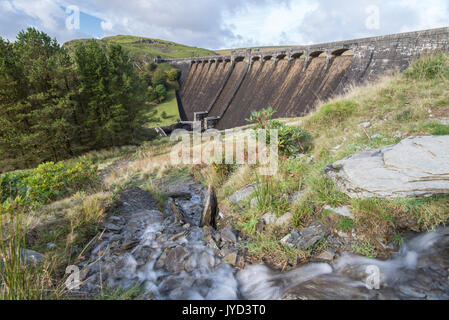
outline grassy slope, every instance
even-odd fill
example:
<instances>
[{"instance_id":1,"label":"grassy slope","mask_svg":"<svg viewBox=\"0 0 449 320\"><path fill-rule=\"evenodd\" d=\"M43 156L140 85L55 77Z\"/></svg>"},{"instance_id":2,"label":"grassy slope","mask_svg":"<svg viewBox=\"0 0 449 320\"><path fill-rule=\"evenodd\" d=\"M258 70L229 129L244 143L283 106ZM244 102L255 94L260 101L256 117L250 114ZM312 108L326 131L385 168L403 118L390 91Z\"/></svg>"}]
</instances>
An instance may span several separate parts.
<instances>
[{"instance_id":1,"label":"grassy slope","mask_svg":"<svg viewBox=\"0 0 449 320\"><path fill-rule=\"evenodd\" d=\"M210 50L194 47L184 45L168 41L148 38L132 36L119 35L112 37L107 37L98 41L103 44L119 44L123 46L134 60L140 63L145 62L152 58L158 57L167 58L186 58L200 56L209 56L216 55L216 53ZM88 39L71 40L63 45L72 51L78 43L85 43L90 40Z\"/></svg>"},{"instance_id":2,"label":"grassy slope","mask_svg":"<svg viewBox=\"0 0 449 320\"><path fill-rule=\"evenodd\" d=\"M158 121L148 123L146 126L149 128L161 127L170 125L176 123L180 119L178 107L174 89L171 89L168 93L166 100L160 104L153 106L149 107L147 114L152 118ZM164 111L168 116L163 119L162 114Z\"/></svg>"}]
</instances>

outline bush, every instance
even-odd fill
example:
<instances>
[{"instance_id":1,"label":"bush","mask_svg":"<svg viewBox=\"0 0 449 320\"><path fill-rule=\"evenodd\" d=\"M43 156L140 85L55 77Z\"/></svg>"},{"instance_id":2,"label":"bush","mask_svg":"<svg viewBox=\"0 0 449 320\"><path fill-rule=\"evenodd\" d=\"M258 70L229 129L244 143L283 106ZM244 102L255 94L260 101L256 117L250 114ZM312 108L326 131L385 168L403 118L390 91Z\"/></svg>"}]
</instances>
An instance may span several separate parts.
<instances>
[{"instance_id":1,"label":"bush","mask_svg":"<svg viewBox=\"0 0 449 320\"><path fill-rule=\"evenodd\" d=\"M167 83L167 74L164 70L160 69L157 69L154 73L152 79L152 84L154 88L156 88L160 85L166 87Z\"/></svg>"},{"instance_id":2,"label":"bush","mask_svg":"<svg viewBox=\"0 0 449 320\"><path fill-rule=\"evenodd\" d=\"M269 108L260 110L261 111L253 111L249 119L246 119L246 121L252 123L256 124L255 130L256 129L266 129L269 127L269 123L275 112L270 106Z\"/></svg>"},{"instance_id":3,"label":"bush","mask_svg":"<svg viewBox=\"0 0 449 320\"><path fill-rule=\"evenodd\" d=\"M405 71L405 75L409 78L417 80L426 80L441 79L445 79L449 78L449 55L441 53L441 54L425 56L419 59L410 67Z\"/></svg>"},{"instance_id":4,"label":"bush","mask_svg":"<svg viewBox=\"0 0 449 320\"><path fill-rule=\"evenodd\" d=\"M304 153L310 150L312 146L312 138L310 134L298 126L293 127L285 125L284 123L270 119L276 113L271 107L260 111L252 112L251 117L247 121L257 124L256 125L253 130L264 129L269 130L274 129L278 130L278 148L281 153L287 156L291 156L300 153ZM268 130L266 139L267 143L270 143L270 133Z\"/></svg>"},{"instance_id":5,"label":"bush","mask_svg":"<svg viewBox=\"0 0 449 320\"><path fill-rule=\"evenodd\" d=\"M167 97L167 91L165 87L166 86L161 85L157 85L159 86L156 86L155 91L157 95L157 98L159 102L163 102Z\"/></svg>"},{"instance_id":6,"label":"bush","mask_svg":"<svg viewBox=\"0 0 449 320\"><path fill-rule=\"evenodd\" d=\"M180 74L179 70L175 69L170 70L167 74L167 77L169 81L178 81Z\"/></svg>"},{"instance_id":7,"label":"bush","mask_svg":"<svg viewBox=\"0 0 449 320\"><path fill-rule=\"evenodd\" d=\"M1 195L2 206L3 205L16 201L23 205L33 205L46 204L69 196L79 191L96 187L100 181L96 167L91 164L93 163L85 158L82 158L78 163L70 165L66 165L62 162L55 163L51 162L42 164L36 169L20 173L8 173L0 177Z\"/></svg>"}]
</instances>

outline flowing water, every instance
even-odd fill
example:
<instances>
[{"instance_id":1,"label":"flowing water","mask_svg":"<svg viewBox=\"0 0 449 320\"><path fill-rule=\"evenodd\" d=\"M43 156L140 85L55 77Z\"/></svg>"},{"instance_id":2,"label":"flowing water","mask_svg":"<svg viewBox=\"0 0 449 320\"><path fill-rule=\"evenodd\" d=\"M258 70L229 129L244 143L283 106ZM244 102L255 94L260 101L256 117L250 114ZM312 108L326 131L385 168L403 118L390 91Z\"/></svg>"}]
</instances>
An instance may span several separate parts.
<instances>
[{"instance_id":1,"label":"flowing water","mask_svg":"<svg viewBox=\"0 0 449 320\"><path fill-rule=\"evenodd\" d=\"M203 241L203 230L198 227L204 193L202 186L192 181L181 183L191 193L191 199L177 199L176 203L185 213L188 224L180 226L173 215L165 215L154 209L154 199L142 190L131 190L122 194L121 214L111 218L116 232L106 232L91 254L91 258L84 264L86 277L84 290L91 291L97 289L100 282L112 287L128 288L137 283L143 284L146 299L185 299L189 300L278 299L449 299L449 228L441 228L431 233L410 235L400 250L385 261L346 255L330 264L307 264L285 273L276 272L264 265L253 265L239 271L224 263L219 249ZM378 281L379 289L369 289L367 285L376 286L376 276Z\"/></svg>"}]
</instances>

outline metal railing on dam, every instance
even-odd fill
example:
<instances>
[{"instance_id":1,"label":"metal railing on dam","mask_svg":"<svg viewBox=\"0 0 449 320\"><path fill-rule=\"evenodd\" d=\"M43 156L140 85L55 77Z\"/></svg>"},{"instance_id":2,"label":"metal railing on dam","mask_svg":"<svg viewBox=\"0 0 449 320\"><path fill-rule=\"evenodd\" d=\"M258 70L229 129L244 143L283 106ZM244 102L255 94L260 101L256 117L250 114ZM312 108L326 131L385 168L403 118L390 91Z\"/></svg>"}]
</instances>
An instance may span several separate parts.
<instances>
[{"instance_id":1,"label":"metal railing on dam","mask_svg":"<svg viewBox=\"0 0 449 320\"><path fill-rule=\"evenodd\" d=\"M182 121L193 121L196 114L201 114L202 119L220 129L226 129L246 124L245 119L249 117L252 111L272 106L277 112L276 117L293 117L305 115L319 101L323 101L342 93L352 85L358 85L375 79L391 71L404 71L412 61L427 52L449 51L449 28L437 29L352 40L266 51L249 50L233 53L232 55L159 60L159 62L167 62L181 71L180 88L177 93L178 104Z\"/></svg>"}]
</instances>

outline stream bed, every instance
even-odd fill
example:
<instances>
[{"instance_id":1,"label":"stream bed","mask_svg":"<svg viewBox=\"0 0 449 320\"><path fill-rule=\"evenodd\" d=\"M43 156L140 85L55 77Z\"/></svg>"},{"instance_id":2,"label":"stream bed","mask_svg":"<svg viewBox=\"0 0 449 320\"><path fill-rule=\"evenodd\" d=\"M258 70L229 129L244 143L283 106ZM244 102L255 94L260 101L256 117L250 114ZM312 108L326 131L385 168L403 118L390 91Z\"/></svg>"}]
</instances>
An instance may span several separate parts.
<instances>
[{"instance_id":1,"label":"stream bed","mask_svg":"<svg viewBox=\"0 0 449 320\"><path fill-rule=\"evenodd\" d=\"M274 299L305 300L330 299L334 300L363 299L449 299L449 228L442 228L430 233L408 235L401 249L385 261L348 255L344 255L330 263L314 263L306 264L286 273L277 272L262 264L246 266L243 270L238 270L229 264L229 259L235 259L239 248L238 237L230 231L206 234L199 226L205 190L202 185L192 180L186 180L174 184L166 183L164 192L178 195L173 199L169 198L185 215L186 220L182 226L167 203L165 210L166 214L157 209L157 201L148 193L138 188L122 191L116 214L108 218L105 224L105 231L95 244L87 260L80 264L82 280L81 291L93 295L106 286L112 288L130 288L138 284L144 289L140 299L211 300L259 300Z\"/></svg>"}]
</instances>

